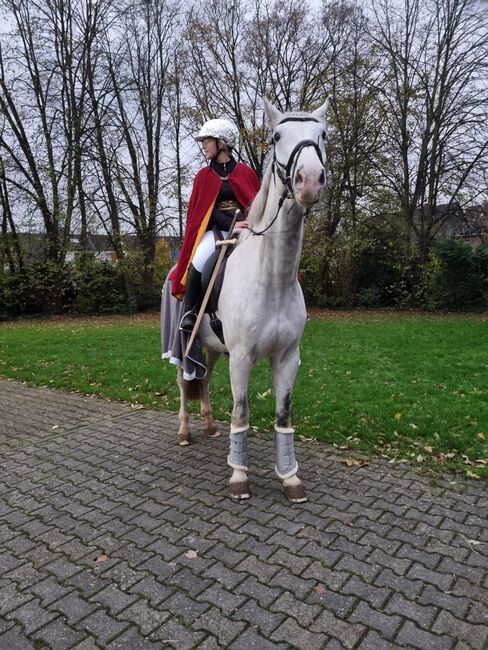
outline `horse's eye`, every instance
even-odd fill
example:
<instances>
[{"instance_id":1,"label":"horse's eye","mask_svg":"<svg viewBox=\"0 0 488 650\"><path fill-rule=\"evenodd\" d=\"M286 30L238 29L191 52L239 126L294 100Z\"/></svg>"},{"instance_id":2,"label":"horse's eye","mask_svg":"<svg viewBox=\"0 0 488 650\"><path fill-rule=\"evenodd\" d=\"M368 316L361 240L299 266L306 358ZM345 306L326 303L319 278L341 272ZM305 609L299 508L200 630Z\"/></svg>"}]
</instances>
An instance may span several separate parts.
<instances>
[{"instance_id":1,"label":"horse's eye","mask_svg":"<svg viewBox=\"0 0 488 650\"><path fill-rule=\"evenodd\" d=\"M326 136L326 132L324 129L322 132L322 139L325 140Z\"/></svg>"},{"instance_id":2,"label":"horse's eye","mask_svg":"<svg viewBox=\"0 0 488 650\"><path fill-rule=\"evenodd\" d=\"M274 142L278 142L279 141L281 136L280 135L279 133L275 133L273 136L273 138Z\"/></svg>"}]
</instances>

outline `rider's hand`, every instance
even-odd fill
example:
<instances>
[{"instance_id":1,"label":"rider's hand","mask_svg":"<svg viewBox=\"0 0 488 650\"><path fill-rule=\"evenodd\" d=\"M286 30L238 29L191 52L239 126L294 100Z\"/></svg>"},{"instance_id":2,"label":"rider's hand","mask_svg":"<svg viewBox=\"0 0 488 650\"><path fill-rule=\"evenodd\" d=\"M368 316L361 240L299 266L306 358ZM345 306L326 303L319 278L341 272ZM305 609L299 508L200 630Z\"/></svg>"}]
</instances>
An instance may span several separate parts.
<instances>
[{"instance_id":1,"label":"rider's hand","mask_svg":"<svg viewBox=\"0 0 488 650\"><path fill-rule=\"evenodd\" d=\"M234 230L236 230L243 229L248 227L248 221L246 220L242 220L244 221L237 221L234 226Z\"/></svg>"}]
</instances>

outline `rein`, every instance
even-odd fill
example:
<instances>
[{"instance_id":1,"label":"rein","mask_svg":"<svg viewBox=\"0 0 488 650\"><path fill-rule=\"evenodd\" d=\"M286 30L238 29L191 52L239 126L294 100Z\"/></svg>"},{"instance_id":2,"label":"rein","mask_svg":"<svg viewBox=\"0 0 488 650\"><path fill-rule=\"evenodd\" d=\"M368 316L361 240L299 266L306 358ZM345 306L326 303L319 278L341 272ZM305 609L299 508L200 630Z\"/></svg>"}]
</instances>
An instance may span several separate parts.
<instances>
[{"instance_id":1,"label":"rein","mask_svg":"<svg viewBox=\"0 0 488 650\"><path fill-rule=\"evenodd\" d=\"M272 171L273 177L276 172L281 182L284 186L284 190L279 199L276 214L270 223L262 231L256 231L250 226L247 227L253 235L260 236L264 234L275 222L280 212L284 202L289 195L293 195L293 191L292 178L294 175L299 156L303 149L307 147L313 147L323 167L324 164L322 154L318 143L320 135L316 142L309 139L301 141L295 146L291 153L287 162L286 166L277 159L276 154L276 143L272 138L273 152ZM313 117L296 117L290 116L280 121L275 128L284 123L290 121L302 122L311 121L319 123L321 122ZM305 215L310 211L307 208Z\"/></svg>"}]
</instances>

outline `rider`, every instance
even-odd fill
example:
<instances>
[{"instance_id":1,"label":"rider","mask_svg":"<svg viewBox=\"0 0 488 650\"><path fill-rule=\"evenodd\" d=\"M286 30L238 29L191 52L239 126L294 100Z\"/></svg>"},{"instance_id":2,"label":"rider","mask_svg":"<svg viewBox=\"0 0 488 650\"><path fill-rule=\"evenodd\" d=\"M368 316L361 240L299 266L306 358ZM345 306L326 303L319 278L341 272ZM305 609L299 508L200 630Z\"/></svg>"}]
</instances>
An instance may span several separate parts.
<instances>
[{"instance_id":1,"label":"rider","mask_svg":"<svg viewBox=\"0 0 488 650\"><path fill-rule=\"evenodd\" d=\"M176 267L171 274L172 294L181 300L184 296L183 316L180 323L180 330L191 332L195 323L202 296L201 275L205 262L215 249L215 239L213 229L217 227L226 236L237 209L247 210L259 189L260 183L254 171L246 164L237 161L233 154L239 135L236 126L227 119L213 119L206 122L195 137L196 141L201 142L204 155L209 164L196 174L188 206L185 236ZM247 227L247 221L241 220L235 224L235 229Z\"/></svg>"}]
</instances>

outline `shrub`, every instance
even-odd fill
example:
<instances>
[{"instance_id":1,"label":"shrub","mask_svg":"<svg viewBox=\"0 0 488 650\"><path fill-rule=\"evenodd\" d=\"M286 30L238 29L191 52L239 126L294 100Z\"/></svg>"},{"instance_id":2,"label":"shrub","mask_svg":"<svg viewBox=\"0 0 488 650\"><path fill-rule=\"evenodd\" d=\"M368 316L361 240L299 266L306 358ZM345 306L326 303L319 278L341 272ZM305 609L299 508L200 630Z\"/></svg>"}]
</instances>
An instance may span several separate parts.
<instances>
[{"instance_id":1,"label":"shrub","mask_svg":"<svg viewBox=\"0 0 488 650\"><path fill-rule=\"evenodd\" d=\"M123 270L120 264L95 259L91 254L78 257L70 266L72 281L72 295L66 307L71 312L90 314L107 314L131 311L131 306L128 302L124 282Z\"/></svg>"},{"instance_id":2,"label":"shrub","mask_svg":"<svg viewBox=\"0 0 488 650\"><path fill-rule=\"evenodd\" d=\"M486 291L486 273L488 255L484 249L474 254L470 245L456 238L452 238L438 243L435 248L435 254L437 258L436 267L432 275L430 297L426 296L428 300L434 307L453 311L480 310L487 308Z\"/></svg>"}]
</instances>

